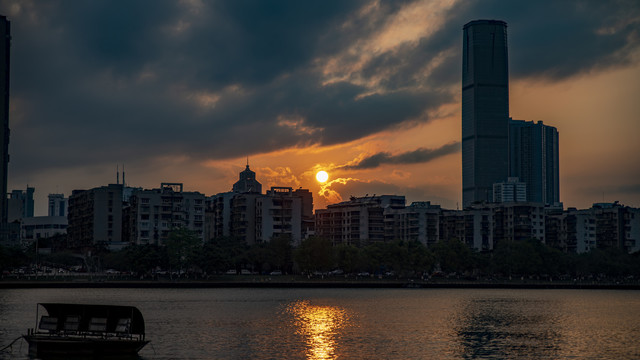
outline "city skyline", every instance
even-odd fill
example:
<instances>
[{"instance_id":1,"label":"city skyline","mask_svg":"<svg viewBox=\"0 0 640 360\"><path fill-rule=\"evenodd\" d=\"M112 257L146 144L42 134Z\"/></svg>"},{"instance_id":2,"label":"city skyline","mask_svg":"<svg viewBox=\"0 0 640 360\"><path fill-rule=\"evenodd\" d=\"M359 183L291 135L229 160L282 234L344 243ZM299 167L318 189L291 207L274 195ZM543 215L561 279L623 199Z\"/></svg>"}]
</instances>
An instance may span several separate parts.
<instances>
[{"instance_id":1,"label":"city skyline","mask_svg":"<svg viewBox=\"0 0 640 360\"><path fill-rule=\"evenodd\" d=\"M161 181L184 182L186 190L210 195L231 189L247 158L263 187L284 186L310 188L317 209L353 195L391 194L406 195L408 201L428 200L448 208L462 207L461 144L461 111L462 26L475 19L502 19L508 24L510 117L553 125L560 133L560 200L568 206L587 208L594 202L618 200L628 206L640 207L640 166L635 155L640 152L637 96L640 92L640 6L634 2L550 2L522 3L442 1L396 3L370 2L289 3L161 2L148 9L145 2L133 2L124 9L113 3L47 3L8 1L0 4L0 11L12 24L9 190L35 186L37 212L43 214L48 193L63 193L115 183L117 164L125 164L129 185L151 188ZM314 174L322 169L330 174L322 196Z\"/></svg>"}]
</instances>

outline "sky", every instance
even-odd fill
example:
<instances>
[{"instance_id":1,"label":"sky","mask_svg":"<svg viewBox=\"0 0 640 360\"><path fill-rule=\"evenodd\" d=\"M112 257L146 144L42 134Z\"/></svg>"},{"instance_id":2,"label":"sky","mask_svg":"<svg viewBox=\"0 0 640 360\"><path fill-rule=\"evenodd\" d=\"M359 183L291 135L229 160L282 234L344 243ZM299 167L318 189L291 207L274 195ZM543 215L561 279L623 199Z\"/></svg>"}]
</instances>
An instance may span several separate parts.
<instances>
[{"instance_id":1,"label":"sky","mask_svg":"<svg viewBox=\"0 0 640 360\"><path fill-rule=\"evenodd\" d=\"M315 209L355 196L391 194L405 195L408 201L428 201L453 210L461 203L461 86L462 26L475 19L503 19L508 25L511 118L540 121L557 128L560 136L560 197L565 207L589 208L593 202L616 201L640 208L640 1L478 1L456 0L428 1L197 1L60 1L0 0L0 13L12 21L9 190L36 187L36 215L46 215L46 195L107 185L117 181L117 170L125 169L127 186L158 188L161 182L183 182L186 191L198 191L208 196L230 190L248 161L265 190L274 185L313 190ZM329 181L321 185L314 178L318 170L328 171Z\"/></svg>"}]
</instances>

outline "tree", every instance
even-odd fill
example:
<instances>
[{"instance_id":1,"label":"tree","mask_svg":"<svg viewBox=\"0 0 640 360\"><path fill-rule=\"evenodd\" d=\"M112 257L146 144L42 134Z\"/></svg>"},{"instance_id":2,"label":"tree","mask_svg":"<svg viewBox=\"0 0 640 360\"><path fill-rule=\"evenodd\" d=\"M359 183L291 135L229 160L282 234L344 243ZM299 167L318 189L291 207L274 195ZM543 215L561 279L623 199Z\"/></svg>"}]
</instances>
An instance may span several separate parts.
<instances>
[{"instance_id":1,"label":"tree","mask_svg":"<svg viewBox=\"0 0 640 360\"><path fill-rule=\"evenodd\" d=\"M208 273L223 272L230 269L239 270L246 260L247 246L245 242L235 237L220 237L207 242L203 246L199 257L198 263L201 269Z\"/></svg>"},{"instance_id":2,"label":"tree","mask_svg":"<svg viewBox=\"0 0 640 360\"><path fill-rule=\"evenodd\" d=\"M285 272L291 272L293 263L291 239L290 235L286 234L282 234L273 237L269 243L268 247L271 251L273 256L272 261L273 266L277 269L279 269Z\"/></svg>"},{"instance_id":3,"label":"tree","mask_svg":"<svg viewBox=\"0 0 640 360\"><path fill-rule=\"evenodd\" d=\"M325 238L312 236L304 240L294 253L294 258L298 266L301 270L306 272L319 271L329 271L333 265L333 251L331 241Z\"/></svg>"},{"instance_id":4,"label":"tree","mask_svg":"<svg viewBox=\"0 0 640 360\"><path fill-rule=\"evenodd\" d=\"M448 240L437 242L434 246L434 253L436 262L439 263L441 270L448 273L451 272L464 272L473 269L474 265L472 262L473 259L471 249L464 243L457 239Z\"/></svg>"},{"instance_id":5,"label":"tree","mask_svg":"<svg viewBox=\"0 0 640 360\"><path fill-rule=\"evenodd\" d=\"M352 245L344 244L339 244L333 248L334 254L334 258L336 262L337 267L342 270L346 273L352 273L358 270L358 266L360 254L360 249Z\"/></svg>"},{"instance_id":6,"label":"tree","mask_svg":"<svg viewBox=\"0 0 640 360\"><path fill-rule=\"evenodd\" d=\"M195 265L202 246L201 240L195 232L183 227L172 230L169 234L166 244L170 267L174 269L178 269L182 270Z\"/></svg>"}]
</instances>

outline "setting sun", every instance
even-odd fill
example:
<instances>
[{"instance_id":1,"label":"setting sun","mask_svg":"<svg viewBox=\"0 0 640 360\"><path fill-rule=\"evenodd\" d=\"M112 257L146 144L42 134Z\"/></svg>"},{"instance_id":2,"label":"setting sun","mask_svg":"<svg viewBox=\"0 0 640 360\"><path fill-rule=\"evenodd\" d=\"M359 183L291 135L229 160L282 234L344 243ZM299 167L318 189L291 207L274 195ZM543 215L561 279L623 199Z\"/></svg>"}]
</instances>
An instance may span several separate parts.
<instances>
[{"instance_id":1,"label":"setting sun","mask_svg":"<svg viewBox=\"0 0 640 360\"><path fill-rule=\"evenodd\" d=\"M327 181L329 176L327 172L325 171L319 171L316 175L316 180L321 183L323 183Z\"/></svg>"}]
</instances>

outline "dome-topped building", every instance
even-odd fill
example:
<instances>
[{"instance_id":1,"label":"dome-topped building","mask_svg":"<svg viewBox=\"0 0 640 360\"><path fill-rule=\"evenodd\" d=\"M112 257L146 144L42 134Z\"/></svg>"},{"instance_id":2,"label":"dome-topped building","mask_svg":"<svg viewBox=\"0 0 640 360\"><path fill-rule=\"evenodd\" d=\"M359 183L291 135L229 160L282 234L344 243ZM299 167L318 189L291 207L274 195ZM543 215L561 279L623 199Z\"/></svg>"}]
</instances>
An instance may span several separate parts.
<instances>
[{"instance_id":1,"label":"dome-topped building","mask_svg":"<svg viewBox=\"0 0 640 360\"><path fill-rule=\"evenodd\" d=\"M239 179L233 186L233 193L261 193L262 186L256 179L254 171L250 170L248 163L245 170L239 173Z\"/></svg>"}]
</instances>

